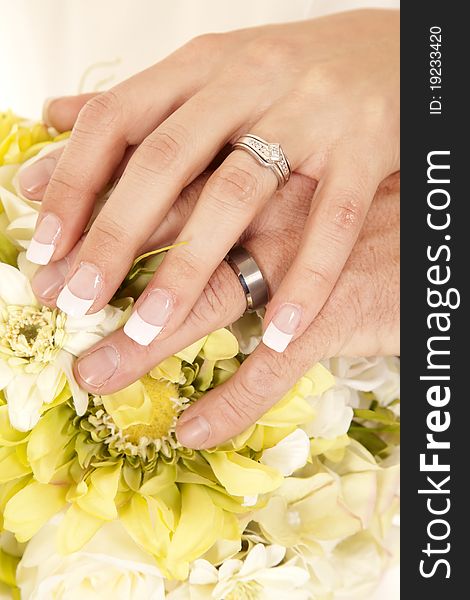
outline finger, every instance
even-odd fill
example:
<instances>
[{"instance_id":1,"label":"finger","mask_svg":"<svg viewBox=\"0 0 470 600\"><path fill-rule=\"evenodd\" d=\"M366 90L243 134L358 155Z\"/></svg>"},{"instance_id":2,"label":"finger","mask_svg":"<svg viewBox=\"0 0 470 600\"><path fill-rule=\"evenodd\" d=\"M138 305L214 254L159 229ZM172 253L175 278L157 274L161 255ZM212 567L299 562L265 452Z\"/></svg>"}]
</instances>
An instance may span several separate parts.
<instances>
[{"instance_id":1,"label":"finger","mask_svg":"<svg viewBox=\"0 0 470 600\"><path fill-rule=\"evenodd\" d=\"M132 339L143 346L153 343L158 336L160 341L176 331L189 313L194 303L200 295L211 275L249 224L272 196L278 185L278 179L271 169L261 165L255 158L243 150L235 149L209 179L191 216L177 240L185 243L168 253L152 281L138 301L124 331ZM281 140L294 170L306 152L299 134L302 130L300 121L295 122L291 130L281 127L283 137L279 138L274 122L269 113L253 127L253 133L266 140ZM272 125L269 130L264 123L269 121Z\"/></svg>"},{"instance_id":2,"label":"finger","mask_svg":"<svg viewBox=\"0 0 470 600\"><path fill-rule=\"evenodd\" d=\"M270 170L264 168L245 152L234 151L209 179L188 221L177 238L185 244L173 249L168 252L153 279L139 299L131 317L123 331L138 344L149 345L165 327L164 335L159 340L171 335L180 327L203 290L214 271L255 216L273 194L277 186L277 179Z\"/></svg>"},{"instance_id":3,"label":"finger","mask_svg":"<svg viewBox=\"0 0 470 600\"><path fill-rule=\"evenodd\" d=\"M80 385L92 393L111 393L124 387L146 373L168 356L172 355L213 331L227 325L240 317L246 308L246 298L233 270L224 262L213 275L208 285L185 322L176 333L157 347L146 347L135 343L126 336L122 329L115 332L96 345L78 359L75 366L75 375Z\"/></svg>"},{"instance_id":4,"label":"finger","mask_svg":"<svg viewBox=\"0 0 470 600\"><path fill-rule=\"evenodd\" d=\"M18 171L18 182L21 194L27 198L34 201L42 201L45 191L59 159L65 147L65 141L58 146L54 143L53 150L48 150L47 147L41 151L40 156L36 156L24 163Z\"/></svg>"},{"instance_id":5,"label":"finger","mask_svg":"<svg viewBox=\"0 0 470 600\"><path fill-rule=\"evenodd\" d=\"M190 188L185 189L171 209L160 226L139 250L137 256L170 244L179 234L191 212L197 200L199 194L207 177L202 177L192 184ZM57 297L62 289L74 263L76 257L85 237L83 236L69 254L61 260L39 267L32 280L33 291L41 303L52 308L56 306Z\"/></svg>"},{"instance_id":6,"label":"finger","mask_svg":"<svg viewBox=\"0 0 470 600\"><path fill-rule=\"evenodd\" d=\"M76 246L72 249L70 253L60 260L41 267L36 271L31 281L32 288L35 295L42 304L49 307L54 308L57 297L65 284L65 280L69 273L75 259L84 240L80 239Z\"/></svg>"},{"instance_id":7,"label":"finger","mask_svg":"<svg viewBox=\"0 0 470 600\"><path fill-rule=\"evenodd\" d=\"M398 340L399 322L399 272L397 268L399 253L399 200L397 195L386 196L382 194L372 207L360 238L331 296L316 319L303 334L292 342L283 354L271 352L263 343L251 354L232 378L208 393L188 409L180 419L177 428L178 439L185 446L195 448L210 448L243 431L258 419L290 389L297 379L319 360L333 356L369 356L399 352ZM377 285L385 280L388 285Z\"/></svg>"},{"instance_id":8,"label":"finger","mask_svg":"<svg viewBox=\"0 0 470 600\"><path fill-rule=\"evenodd\" d=\"M246 299L239 281L232 270L224 261L216 270L186 319L174 334L157 344L142 346L134 342L120 330L107 337L81 357L75 370L81 386L93 393L111 393L131 383L164 359L213 331L234 322L246 308ZM301 230L307 212L313 184L305 178L294 177L298 183L292 187L276 194L269 206L259 218L258 226L251 226L249 235L244 237L243 243L261 269L270 288L275 290L284 276L296 250L297 235ZM287 233L292 236L294 243L284 238ZM95 353L99 349L101 360L95 360ZM110 358L107 366L100 361Z\"/></svg>"},{"instance_id":9,"label":"finger","mask_svg":"<svg viewBox=\"0 0 470 600\"><path fill-rule=\"evenodd\" d=\"M294 342L286 352L281 355L272 352L262 344L242 364L236 373L225 383L210 391L185 411L178 421L177 430L177 438L183 446L197 449L213 447L229 439L245 430L255 422L289 391L299 378L314 364L320 359L329 355L328 344L320 328L312 324L312 330Z\"/></svg>"},{"instance_id":10,"label":"finger","mask_svg":"<svg viewBox=\"0 0 470 600\"><path fill-rule=\"evenodd\" d=\"M18 172L18 183L20 188L20 192L27 198L34 201L42 201L45 192L58 162L66 145L66 141L54 144L53 150L46 149L46 151L24 163ZM113 181L119 178L122 174L136 147L131 146L126 149L123 157L111 179Z\"/></svg>"},{"instance_id":11,"label":"finger","mask_svg":"<svg viewBox=\"0 0 470 600\"><path fill-rule=\"evenodd\" d=\"M31 251L28 259L39 264L63 258L80 238L91 215L96 197L108 182L123 156L127 146L138 144L199 85L204 83L206 64L202 65L200 71L187 65L182 69L180 60L170 57L161 63L119 84L109 91L92 97L80 111L69 141L54 172L43 199L40 216L34 236L35 241L43 245L43 253Z\"/></svg>"},{"instance_id":12,"label":"finger","mask_svg":"<svg viewBox=\"0 0 470 600\"><path fill-rule=\"evenodd\" d=\"M361 172L356 163L348 159L331 163L324 177L319 183L299 250L291 267L280 287L269 303L264 321L265 331L263 337L264 344L276 352L283 352L295 337L299 337L316 317L328 298L356 242L379 182L374 174Z\"/></svg>"},{"instance_id":13,"label":"finger","mask_svg":"<svg viewBox=\"0 0 470 600\"><path fill-rule=\"evenodd\" d=\"M72 129L83 106L98 93L89 93L72 96L66 96L47 99L43 107L43 119L46 124L62 132Z\"/></svg>"},{"instance_id":14,"label":"finger","mask_svg":"<svg viewBox=\"0 0 470 600\"><path fill-rule=\"evenodd\" d=\"M113 193L93 224L76 261L76 267L58 299L58 305L64 312L78 316L101 309L110 299L122 281L132 261L132 257L159 224L184 187L194 179L210 162L219 150L247 118L254 98L248 97L239 89L225 91L207 86L177 110L137 148ZM238 111L232 110L235 104Z\"/></svg>"}]
</instances>

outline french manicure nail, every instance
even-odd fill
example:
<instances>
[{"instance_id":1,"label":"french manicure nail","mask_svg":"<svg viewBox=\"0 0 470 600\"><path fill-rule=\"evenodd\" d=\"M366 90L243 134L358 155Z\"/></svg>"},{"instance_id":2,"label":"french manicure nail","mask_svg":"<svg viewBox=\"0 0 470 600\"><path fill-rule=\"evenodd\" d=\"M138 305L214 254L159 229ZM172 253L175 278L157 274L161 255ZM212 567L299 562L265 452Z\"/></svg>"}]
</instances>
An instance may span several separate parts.
<instances>
[{"instance_id":1,"label":"french manicure nail","mask_svg":"<svg viewBox=\"0 0 470 600\"><path fill-rule=\"evenodd\" d=\"M56 241L61 231L61 220L55 215L49 212L40 220L33 237L29 245L26 255L27 259L35 264L44 265L49 263L55 250Z\"/></svg>"},{"instance_id":2,"label":"french manicure nail","mask_svg":"<svg viewBox=\"0 0 470 600\"><path fill-rule=\"evenodd\" d=\"M170 293L162 289L155 289L149 293L145 299L131 315L124 327L124 333L130 338L139 344L145 346L149 345L158 335L163 328L171 313L173 306L173 298Z\"/></svg>"},{"instance_id":3,"label":"french manicure nail","mask_svg":"<svg viewBox=\"0 0 470 600\"><path fill-rule=\"evenodd\" d=\"M50 300L54 299L64 283L69 270L69 266L67 261L65 258L40 269L35 273L31 283L35 295L46 300Z\"/></svg>"},{"instance_id":4,"label":"french manicure nail","mask_svg":"<svg viewBox=\"0 0 470 600\"><path fill-rule=\"evenodd\" d=\"M211 434L211 427L207 420L201 416L197 416L183 423L177 430L176 434L179 442L185 447L197 449L201 447L209 438Z\"/></svg>"},{"instance_id":5,"label":"french manicure nail","mask_svg":"<svg viewBox=\"0 0 470 600\"><path fill-rule=\"evenodd\" d=\"M100 291L102 284L102 276L97 267L89 263L81 263L78 269L71 278L62 290L59 295L56 303L58 308L70 316L79 318L84 316L92 306Z\"/></svg>"},{"instance_id":6,"label":"french manicure nail","mask_svg":"<svg viewBox=\"0 0 470 600\"><path fill-rule=\"evenodd\" d=\"M77 360L77 370L82 380L92 387L99 388L109 381L119 367L119 354L113 346L103 346Z\"/></svg>"},{"instance_id":7,"label":"french manicure nail","mask_svg":"<svg viewBox=\"0 0 470 600\"><path fill-rule=\"evenodd\" d=\"M262 340L265 345L279 353L283 353L291 341L300 323L302 311L299 306L289 303L285 303L278 309L268 326L263 336Z\"/></svg>"},{"instance_id":8,"label":"french manicure nail","mask_svg":"<svg viewBox=\"0 0 470 600\"><path fill-rule=\"evenodd\" d=\"M46 156L20 170L19 175L19 184L24 195L36 195L44 190L48 184L57 163L55 156Z\"/></svg>"}]
</instances>

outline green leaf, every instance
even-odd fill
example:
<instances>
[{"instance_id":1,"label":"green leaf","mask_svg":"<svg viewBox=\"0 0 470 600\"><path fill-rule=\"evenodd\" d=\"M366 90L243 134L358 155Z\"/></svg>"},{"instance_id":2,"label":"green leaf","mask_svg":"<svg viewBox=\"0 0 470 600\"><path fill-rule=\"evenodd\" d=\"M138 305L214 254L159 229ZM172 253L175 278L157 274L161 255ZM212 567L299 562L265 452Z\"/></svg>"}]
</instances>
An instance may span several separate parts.
<instances>
[{"instance_id":1,"label":"green leaf","mask_svg":"<svg viewBox=\"0 0 470 600\"><path fill-rule=\"evenodd\" d=\"M0 548L0 581L10 587L16 587L16 569L20 559L7 553Z\"/></svg>"},{"instance_id":2,"label":"green leaf","mask_svg":"<svg viewBox=\"0 0 470 600\"><path fill-rule=\"evenodd\" d=\"M18 252L12 242L8 239L4 233L0 231L0 262L8 264L15 267L17 266L17 260Z\"/></svg>"},{"instance_id":3,"label":"green leaf","mask_svg":"<svg viewBox=\"0 0 470 600\"><path fill-rule=\"evenodd\" d=\"M396 415L391 411L381 407L379 407L374 410L368 409L354 409L354 417L369 421L373 421L386 424L396 424L398 419Z\"/></svg>"},{"instance_id":4,"label":"green leaf","mask_svg":"<svg viewBox=\"0 0 470 600\"><path fill-rule=\"evenodd\" d=\"M375 456L385 450L388 446L377 434L367 428L359 426L351 427L348 433L349 436L354 439L360 443Z\"/></svg>"}]
</instances>

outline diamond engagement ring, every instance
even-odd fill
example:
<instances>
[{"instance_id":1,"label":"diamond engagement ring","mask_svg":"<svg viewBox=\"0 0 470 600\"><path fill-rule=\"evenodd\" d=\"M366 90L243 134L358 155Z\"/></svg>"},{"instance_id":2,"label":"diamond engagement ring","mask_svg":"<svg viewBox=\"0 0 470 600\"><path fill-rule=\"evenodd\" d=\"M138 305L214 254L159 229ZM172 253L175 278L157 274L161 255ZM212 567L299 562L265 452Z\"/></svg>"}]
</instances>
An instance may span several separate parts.
<instances>
[{"instance_id":1,"label":"diamond engagement ring","mask_svg":"<svg viewBox=\"0 0 470 600\"><path fill-rule=\"evenodd\" d=\"M247 152L253 156L261 165L270 168L275 175L278 181L278 188L283 187L289 180L291 173L291 168L288 160L279 143L270 143L255 135L251 134L247 134L240 137L233 145L233 149L238 148Z\"/></svg>"}]
</instances>

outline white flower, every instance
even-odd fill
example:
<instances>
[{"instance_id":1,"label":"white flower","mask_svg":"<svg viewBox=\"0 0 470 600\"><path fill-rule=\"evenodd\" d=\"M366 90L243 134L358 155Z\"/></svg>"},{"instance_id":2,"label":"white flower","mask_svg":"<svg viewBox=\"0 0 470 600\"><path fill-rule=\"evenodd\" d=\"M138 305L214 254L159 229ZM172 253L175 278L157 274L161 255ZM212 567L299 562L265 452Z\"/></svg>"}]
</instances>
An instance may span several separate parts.
<instances>
[{"instance_id":1,"label":"white flower","mask_svg":"<svg viewBox=\"0 0 470 600\"><path fill-rule=\"evenodd\" d=\"M229 326L230 331L235 335L239 343L240 351L245 354L250 354L253 352L260 342L262 337L262 315L257 311L253 312L247 312L235 322Z\"/></svg>"},{"instance_id":2,"label":"white flower","mask_svg":"<svg viewBox=\"0 0 470 600\"><path fill-rule=\"evenodd\" d=\"M21 172L48 154L56 151L67 144L67 140L47 144L39 153L22 164L6 165L0 167L0 203L5 211L0 216L0 231L4 231L18 249L27 249L34 232L40 208L40 202L30 200L22 195L19 180ZM91 223L103 206L110 194L113 188L109 187L98 199L94 206L93 214L85 230L88 230Z\"/></svg>"},{"instance_id":3,"label":"white flower","mask_svg":"<svg viewBox=\"0 0 470 600\"><path fill-rule=\"evenodd\" d=\"M43 405L50 404L62 390L67 381L72 393L77 414L83 415L88 405L88 394L79 388L73 376L72 369L73 357L78 355L118 327L123 315L123 311L109 305L97 313L78 319L69 317L60 311L41 306L35 298L27 277L14 267L0 263L0 387L7 401L10 421L13 427L21 431L28 431L38 422Z\"/></svg>"},{"instance_id":4,"label":"white flower","mask_svg":"<svg viewBox=\"0 0 470 600\"><path fill-rule=\"evenodd\" d=\"M318 438L333 439L347 433L353 416L353 410L350 405L350 394L348 388L335 386L318 396L306 398L316 413L314 419L304 427L305 430L310 437Z\"/></svg>"},{"instance_id":5,"label":"white flower","mask_svg":"<svg viewBox=\"0 0 470 600\"><path fill-rule=\"evenodd\" d=\"M335 375L337 384L345 386L358 392L373 392L378 401L382 406L386 406L394 400L400 397L400 389L399 358L392 356L387 357L359 358L351 358L343 357L330 359L323 364ZM358 400L357 407L361 401Z\"/></svg>"},{"instance_id":6,"label":"white flower","mask_svg":"<svg viewBox=\"0 0 470 600\"><path fill-rule=\"evenodd\" d=\"M297 429L271 448L264 450L260 462L276 469L282 473L286 477L290 476L295 471L301 468L306 464L309 457L310 449L310 441L308 435L301 429Z\"/></svg>"},{"instance_id":7,"label":"white flower","mask_svg":"<svg viewBox=\"0 0 470 600\"><path fill-rule=\"evenodd\" d=\"M287 477L306 464L310 454L310 441L308 435L301 429L297 429L284 438L274 446L263 451L260 462L281 472L283 476ZM255 506L258 501L258 495L244 497L243 506L248 507Z\"/></svg>"},{"instance_id":8,"label":"white flower","mask_svg":"<svg viewBox=\"0 0 470 600\"><path fill-rule=\"evenodd\" d=\"M393 561L393 552L380 543L367 530L340 542L334 549L329 559L336 577L335 598L349 600L356 599L371 598L375 589L386 571ZM393 528L394 545L397 546L397 528ZM394 548L396 556L398 549Z\"/></svg>"},{"instance_id":9,"label":"white flower","mask_svg":"<svg viewBox=\"0 0 470 600\"><path fill-rule=\"evenodd\" d=\"M23 600L101 600L106 597L115 600L143 599L148 600L163 600L165 596L163 579L151 556L139 548L125 531L119 521L107 522L80 551L66 556L58 554L55 545L60 518L56 517L43 527L29 543L17 570L17 582Z\"/></svg>"},{"instance_id":10,"label":"white flower","mask_svg":"<svg viewBox=\"0 0 470 600\"><path fill-rule=\"evenodd\" d=\"M217 570L209 561L201 559L194 562L189 578L189 591L191 600L240 600L246 598L255 598L259 600L303 600L309 598L309 594L305 591L304 586L309 577L307 571L297 566L291 561L281 565L285 555L285 548L277 545L266 546L257 543L249 552L244 560L234 559L225 560Z\"/></svg>"},{"instance_id":11,"label":"white flower","mask_svg":"<svg viewBox=\"0 0 470 600\"><path fill-rule=\"evenodd\" d=\"M15 244L20 249L26 249L33 235L40 208L40 203L29 200L22 195L19 183L19 176L22 170L28 167L52 151L55 151L67 142L64 141L49 144L40 151L37 155L20 165L8 165L0 167L0 202L3 206L5 213L2 215L6 221L5 231L8 236Z\"/></svg>"}]
</instances>

